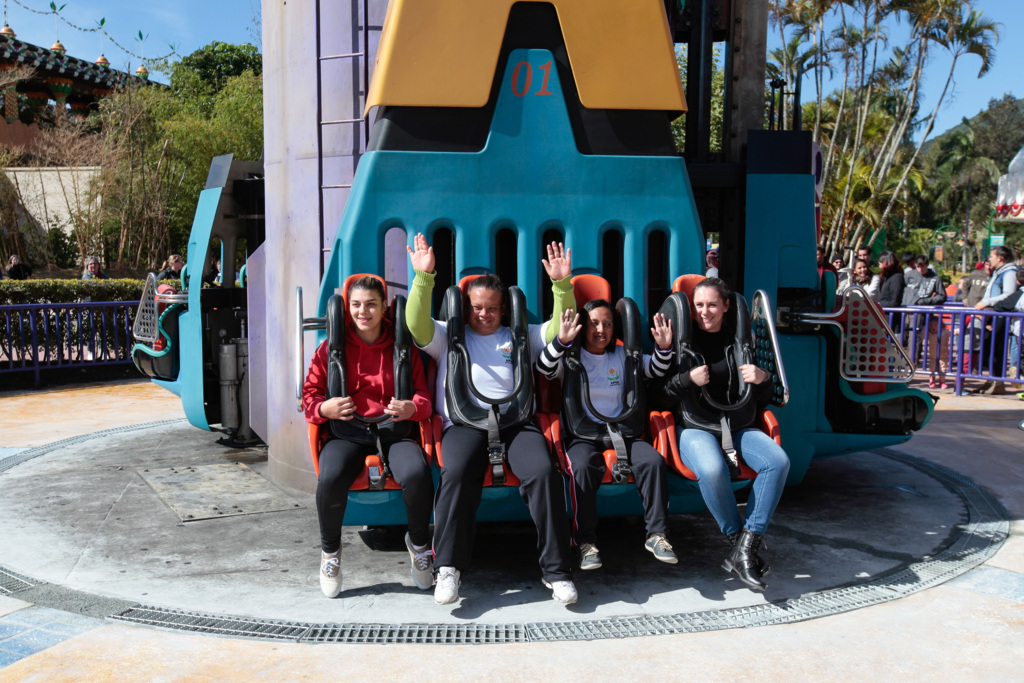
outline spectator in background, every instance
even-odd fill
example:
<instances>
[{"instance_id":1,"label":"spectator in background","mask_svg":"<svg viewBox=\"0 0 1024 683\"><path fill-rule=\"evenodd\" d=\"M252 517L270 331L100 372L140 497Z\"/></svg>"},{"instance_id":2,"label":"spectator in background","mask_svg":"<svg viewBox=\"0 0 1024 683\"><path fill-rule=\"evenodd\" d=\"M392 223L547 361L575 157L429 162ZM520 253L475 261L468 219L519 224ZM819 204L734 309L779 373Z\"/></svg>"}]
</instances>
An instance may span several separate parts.
<instances>
[{"instance_id":1,"label":"spectator in background","mask_svg":"<svg viewBox=\"0 0 1024 683\"><path fill-rule=\"evenodd\" d=\"M885 251L879 257L881 285L876 302L883 307L892 307L899 306L902 302L904 286L904 276L899 262L891 251Z\"/></svg>"},{"instance_id":2,"label":"spectator in background","mask_svg":"<svg viewBox=\"0 0 1024 683\"><path fill-rule=\"evenodd\" d=\"M99 259L95 256L91 256L86 259L85 271L83 271L82 280L101 279L108 279L108 276L102 272Z\"/></svg>"},{"instance_id":3,"label":"spectator in background","mask_svg":"<svg viewBox=\"0 0 1024 683\"><path fill-rule=\"evenodd\" d=\"M992 310L1004 312L1024 312L1024 269L1017 268L1016 275L1017 290L1013 292L1007 297L996 303ZM1009 337L1009 352L1008 359L1009 369L1006 376L1014 379L1018 376L1020 365L1020 349L1021 319L1016 319L1011 322ZM1001 330L1007 322L1005 318L998 318L994 327L994 334L996 334L996 343L1001 345L1002 337Z\"/></svg>"},{"instance_id":4,"label":"spectator in background","mask_svg":"<svg viewBox=\"0 0 1024 683\"><path fill-rule=\"evenodd\" d=\"M711 248L706 255L706 261L707 269L705 275L707 277L719 277L719 254L717 250Z\"/></svg>"},{"instance_id":5,"label":"spectator in background","mask_svg":"<svg viewBox=\"0 0 1024 683\"><path fill-rule=\"evenodd\" d=\"M991 249L988 262L993 271L983 298L974 306L975 310L992 309L1000 302L1007 298L1017 290L1016 264L1012 260L1013 254L1005 245ZM1003 340L998 339L1000 328L998 319L992 326L992 333L997 336L994 350L988 361L992 373L1002 375L1005 364ZM1006 393L1003 381L989 380L976 393L992 394L997 395ZM989 347L986 343L982 348L983 357L987 354Z\"/></svg>"},{"instance_id":6,"label":"spectator in background","mask_svg":"<svg viewBox=\"0 0 1024 683\"><path fill-rule=\"evenodd\" d=\"M851 286L859 286L863 288L872 299L877 299L881 284L881 277L870 272L868 263L862 260L857 260L854 263L849 279L845 280L838 293L842 293Z\"/></svg>"},{"instance_id":7,"label":"spectator in background","mask_svg":"<svg viewBox=\"0 0 1024 683\"><path fill-rule=\"evenodd\" d=\"M946 364L945 358L948 354L948 335L944 340L939 322L940 315L913 314L913 325L904 329L904 343L907 347L908 353L916 364L920 355L926 328L928 339L926 367L931 368L930 387L946 388L945 380ZM926 255L918 255L913 261L914 269L904 274L905 286L902 302L903 306L937 306L943 304L946 298L941 280L930 266ZM907 338L910 334L915 338L912 345L907 345ZM944 341L946 345L945 354L942 348Z\"/></svg>"},{"instance_id":8,"label":"spectator in background","mask_svg":"<svg viewBox=\"0 0 1024 683\"><path fill-rule=\"evenodd\" d=\"M867 246L862 246L857 249L857 260L862 261L867 264L869 270L872 264L871 259L871 248Z\"/></svg>"},{"instance_id":9,"label":"spectator in background","mask_svg":"<svg viewBox=\"0 0 1024 683\"><path fill-rule=\"evenodd\" d=\"M992 270L990 265L986 262L979 262L972 273L962 279L955 300L964 302L964 306L973 307L984 298L984 294L991 276Z\"/></svg>"},{"instance_id":10,"label":"spectator in background","mask_svg":"<svg viewBox=\"0 0 1024 683\"><path fill-rule=\"evenodd\" d=\"M220 268L220 260L215 254L211 253L208 262L206 270L203 275L202 280L202 285L214 287L219 286Z\"/></svg>"},{"instance_id":11,"label":"spectator in background","mask_svg":"<svg viewBox=\"0 0 1024 683\"><path fill-rule=\"evenodd\" d=\"M826 270L830 271L837 274L837 282L838 280L838 272L834 266L826 260L826 256L825 247L818 245L816 255L817 266L820 278Z\"/></svg>"},{"instance_id":12,"label":"spectator in background","mask_svg":"<svg viewBox=\"0 0 1024 683\"><path fill-rule=\"evenodd\" d=\"M903 255L903 268L905 277L910 271L915 270L915 261L917 257L914 253L910 252L905 252Z\"/></svg>"},{"instance_id":13,"label":"spectator in background","mask_svg":"<svg viewBox=\"0 0 1024 683\"><path fill-rule=\"evenodd\" d=\"M988 258L988 262L993 271L983 297L974 307L977 310L990 308L1016 290L1016 275L1017 265L1012 260L1013 256L1011 251L1006 246L1000 246L992 249Z\"/></svg>"},{"instance_id":14,"label":"spectator in background","mask_svg":"<svg viewBox=\"0 0 1024 683\"><path fill-rule=\"evenodd\" d=\"M161 270L156 276L157 281L168 279L179 281L181 277L181 272L185 265L184 259L178 254L171 254L164 263Z\"/></svg>"},{"instance_id":15,"label":"spectator in background","mask_svg":"<svg viewBox=\"0 0 1024 683\"><path fill-rule=\"evenodd\" d=\"M10 256L7 272L7 277L13 280L26 280L30 278L32 274L32 271L30 267L20 262L20 257L16 254Z\"/></svg>"}]
</instances>

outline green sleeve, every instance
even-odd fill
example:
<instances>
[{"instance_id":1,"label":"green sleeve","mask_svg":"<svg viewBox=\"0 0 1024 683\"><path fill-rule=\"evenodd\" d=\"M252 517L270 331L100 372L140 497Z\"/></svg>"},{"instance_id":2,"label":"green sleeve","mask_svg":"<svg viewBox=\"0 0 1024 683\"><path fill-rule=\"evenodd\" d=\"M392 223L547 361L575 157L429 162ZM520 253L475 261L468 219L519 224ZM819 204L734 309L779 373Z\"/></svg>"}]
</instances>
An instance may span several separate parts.
<instances>
[{"instance_id":1,"label":"green sleeve","mask_svg":"<svg viewBox=\"0 0 1024 683\"><path fill-rule=\"evenodd\" d=\"M564 311L577 308L570 275L560 280L552 282L552 287L554 303L552 315L544 331L544 343L550 343L558 336L559 322Z\"/></svg>"},{"instance_id":2,"label":"green sleeve","mask_svg":"<svg viewBox=\"0 0 1024 683\"><path fill-rule=\"evenodd\" d=\"M415 343L421 348L427 346L433 338L434 326L430 316L431 302L431 295L434 285L435 274L414 270L415 274L408 298L406 310L406 321Z\"/></svg>"}]
</instances>

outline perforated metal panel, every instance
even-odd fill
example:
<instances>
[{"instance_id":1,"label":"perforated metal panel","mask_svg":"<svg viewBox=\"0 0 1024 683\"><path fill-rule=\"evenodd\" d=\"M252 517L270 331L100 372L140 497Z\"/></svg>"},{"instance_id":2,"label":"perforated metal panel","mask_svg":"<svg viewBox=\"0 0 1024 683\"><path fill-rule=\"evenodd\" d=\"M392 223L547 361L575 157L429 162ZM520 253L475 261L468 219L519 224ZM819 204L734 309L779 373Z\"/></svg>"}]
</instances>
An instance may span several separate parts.
<instances>
[{"instance_id":1,"label":"perforated metal panel","mask_svg":"<svg viewBox=\"0 0 1024 683\"><path fill-rule=\"evenodd\" d=\"M155 297L156 291L156 279L154 273L149 273L140 299L132 329L133 335L137 341L151 343L155 342L158 337L158 315Z\"/></svg>"},{"instance_id":2,"label":"perforated metal panel","mask_svg":"<svg viewBox=\"0 0 1024 683\"><path fill-rule=\"evenodd\" d=\"M772 405L785 406L789 399L789 388L775 326L774 312L767 294L764 290L756 290L752 301L753 305L750 316L751 328L754 339L755 364L772 375L773 385Z\"/></svg>"},{"instance_id":3,"label":"perforated metal panel","mask_svg":"<svg viewBox=\"0 0 1024 683\"><path fill-rule=\"evenodd\" d=\"M878 308L863 289L855 287L844 292L843 307L847 316L844 331L845 340L842 346L841 373L844 379L858 381L907 381L913 377L914 367L903 348L899 345Z\"/></svg>"}]
</instances>

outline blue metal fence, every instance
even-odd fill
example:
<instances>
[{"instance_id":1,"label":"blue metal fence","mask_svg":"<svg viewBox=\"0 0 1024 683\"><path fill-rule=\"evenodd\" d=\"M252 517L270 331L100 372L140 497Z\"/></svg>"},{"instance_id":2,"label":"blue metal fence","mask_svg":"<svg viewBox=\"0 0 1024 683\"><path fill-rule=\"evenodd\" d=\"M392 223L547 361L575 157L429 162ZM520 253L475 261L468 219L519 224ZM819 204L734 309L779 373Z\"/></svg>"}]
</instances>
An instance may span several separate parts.
<instances>
[{"instance_id":1,"label":"blue metal fence","mask_svg":"<svg viewBox=\"0 0 1024 683\"><path fill-rule=\"evenodd\" d=\"M127 302L63 303L0 306L0 373L33 372L35 385L39 386L41 370L55 368L73 368L132 364L131 354L132 340L131 327L138 301Z\"/></svg>"},{"instance_id":2,"label":"blue metal fence","mask_svg":"<svg viewBox=\"0 0 1024 683\"><path fill-rule=\"evenodd\" d=\"M948 384L952 381L957 394L962 393L965 379L991 380L1021 384L1021 329L1024 324L1024 312L999 312L969 308L948 302L945 306L914 306L886 308L890 326L904 345L915 364L917 374L933 377Z\"/></svg>"}]
</instances>

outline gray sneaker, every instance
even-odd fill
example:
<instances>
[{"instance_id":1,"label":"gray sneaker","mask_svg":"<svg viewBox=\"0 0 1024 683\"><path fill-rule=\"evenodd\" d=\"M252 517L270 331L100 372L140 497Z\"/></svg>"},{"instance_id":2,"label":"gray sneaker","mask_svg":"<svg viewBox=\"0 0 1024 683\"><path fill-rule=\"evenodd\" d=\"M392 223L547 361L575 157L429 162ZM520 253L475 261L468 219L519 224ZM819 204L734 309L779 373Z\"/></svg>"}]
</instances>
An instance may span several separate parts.
<instances>
[{"instance_id":1,"label":"gray sneaker","mask_svg":"<svg viewBox=\"0 0 1024 683\"><path fill-rule=\"evenodd\" d=\"M407 531L405 538L405 543L410 555L411 569L412 577L416 586L422 590L427 590L431 588L433 584L433 556L432 549L428 546L426 550L420 551L416 550Z\"/></svg>"},{"instance_id":2,"label":"gray sneaker","mask_svg":"<svg viewBox=\"0 0 1024 683\"><path fill-rule=\"evenodd\" d=\"M342 586L342 573L340 567L340 549L336 553L330 554L323 552L321 554L320 581L322 591L328 598L334 598L341 592Z\"/></svg>"},{"instance_id":3,"label":"gray sneaker","mask_svg":"<svg viewBox=\"0 0 1024 683\"><path fill-rule=\"evenodd\" d=\"M460 576L460 571L452 567L441 567L438 571L435 589L435 602L442 605L456 602L459 598Z\"/></svg>"},{"instance_id":4,"label":"gray sneaker","mask_svg":"<svg viewBox=\"0 0 1024 683\"><path fill-rule=\"evenodd\" d=\"M654 533L648 536L644 547L653 554L657 560L670 564L676 564L678 560L664 533Z\"/></svg>"},{"instance_id":5,"label":"gray sneaker","mask_svg":"<svg viewBox=\"0 0 1024 683\"><path fill-rule=\"evenodd\" d=\"M591 543L582 543L580 546L580 570L594 570L602 567L602 562L597 546Z\"/></svg>"}]
</instances>

